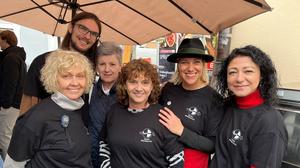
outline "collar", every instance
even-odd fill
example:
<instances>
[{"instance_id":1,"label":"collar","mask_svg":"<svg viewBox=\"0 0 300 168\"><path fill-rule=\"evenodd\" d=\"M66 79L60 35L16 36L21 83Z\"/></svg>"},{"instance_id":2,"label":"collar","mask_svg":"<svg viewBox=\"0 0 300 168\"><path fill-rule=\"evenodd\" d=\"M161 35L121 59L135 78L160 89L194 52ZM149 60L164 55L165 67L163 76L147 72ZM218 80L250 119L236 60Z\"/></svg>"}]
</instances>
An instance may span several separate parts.
<instances>
[{"instance_id":1,"label":"collar","mask_svg":"<svg viewBox=\"0 0 300 168\"><path fill-rule=\"evenodd\" d=\"M106 89L102 86L104 85L102 83L101 88L102 90L105 95L109 95L110 93L110 91L112 88L105 90Z\"/></svg>"},{"instance_id":2,"label":"collar","mask_svg":"<svg viewBox=\"0 0 300 168\"><path fill-rule=\"evenodd\" d=\"M137 109L128 107L127 110L132 113L139 113L144 111L151 105L147 102L146 106L143 108L139 108Z\"/></svg>"},{"instance_id":3,"label":"collar","mask_svg":"<svg viewBox=\"0 0 300 168\"><path fill-rule=\"evenodd\" d=\"M109 95L117 93L116 92L116 81L115 83L109 91L108 94L105 93L102 89L102 82L100 78L99 79L96 84L96 87L98 91L97 95L98 93L100 97L101 95L101 94Z\"/></svg>"},{"instance_id":4,"label":"collar","mask_svg":"<svg viewBox=\"0 0 300 168\"><path fill-rule=\"evenodd\" d=\"M128 108L127 110L132 113L139 113L144 111L144 109L134 109Z\"/></svg>"},{"instance_id":5,"label":"collar","mask_svg":"<svg viewBox=\"0 0 300 168\"><path fill-rule=\"evenodd\" d=\"M255 107L264 103L264 99L262 98L259 90L257 88L257 90L247 96L243 97L236 97L236 102L239 108L243 109L247 109Z\"/></svg>"},{"instance_id":6,"label":"collar","mask_svg":"<svg viewBox=\"0 0 300 168\"><path fill-rule=\"evenodd\" d=\"M77 110L81 108L84 104L84 102L82 98L80 96L80 98L76 100L72 100L66 97L66 96L59 92L57 92L51 95L51 99L59 106L64 109L69 110Z\"/></svg>"}]
</instances>

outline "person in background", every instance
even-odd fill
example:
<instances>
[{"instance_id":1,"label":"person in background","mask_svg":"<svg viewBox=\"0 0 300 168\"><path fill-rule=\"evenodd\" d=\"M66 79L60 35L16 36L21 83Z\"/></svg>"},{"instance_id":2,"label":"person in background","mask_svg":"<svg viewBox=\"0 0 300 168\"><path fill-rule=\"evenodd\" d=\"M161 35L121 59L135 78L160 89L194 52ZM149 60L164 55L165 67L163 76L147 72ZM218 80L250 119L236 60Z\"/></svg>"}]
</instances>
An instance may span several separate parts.
<instances>
[{"instance_id":1,"label":"person in background","mask_svg":"<svg viewBox=\"0 0 300 168\"><path fill-rule=\"evenodd\" d=\"M46 62L41 71L41 80L46 90L53 95L44 99L23 115L19 117L16 123L8 151L7 157L4 163L4 167L9 168L22 168L26 167L35 168L55 168L73 168L77 167L86 168L91 168L90 151L90 142L87 128L85 127L81 117L82 109L84 102L81 96L89 91L94 79L94 72L89 60L83 55L77 52L60 50L52 52L47 58Z\"/></svg>"},{"instance_id":2,"label":"person in background","mask_svg":"<svg viewBox=\"0 0 300 168\"><path fill-rule=\"evenodd\" d=\"M68 26L68 30L62 42L61 49L75 51L79 52L89 58L92 63L94 63L96 49L101 32L101 22L95 14L86 12L83 12L76 14ZM36 57L31 64L26 77L25 83L21 105L21 115L41 100L47 98L51 94L47 93L40 80L40 71L45 63L45 59L50 52L48 52L43 54ZM83 116L85 123L87 123L88 111ZM88 98L83 98L87 102ZM88 110L88 106L86 106L86 112Z\"/></svg>"},{"instance_id":3,"label":"person in background","mask_svg":"<svg viewBox=\"0 0 300 168\"><path fill-rule=\"evenodd\" d=\"M170 82L166 83L162 89L162 93L160 99L160 104L165 108L160 110L159 117L159 122L165 126L170 131L177 136L180 143L184 145L184 152L185 168L207 168L210 158L210 154L214 152L215 139L218 127L223 114L222 107L217 103L221 97L217 92L208 85L206 66L207 62L213 61L214 58L210 55L206 54L202 42L197 38L190 39L184 39L179 46L177 53L172 54L166 59L170 62L177 63L177 69Z\"/></svg>"},{"instance_id":4,"label":"person in background","mask_svg":"<svg viewBox=\"0 0 300 168\"><path fill-rule=\"evenodd\" d=\"M9 30L5 30L0 33L0 46L2 50L1 56L0 71L0 148L2 151L2 158L5 158L12 133L13 128L16 120L19 115L21 99L25 76L26 76L26 64L25 62L26 58L26 54L23 48L17 46L18 41L15 33Z\"/></svg>"},{"instance_id":5,"label":"person in background","mask_svg":"<svg viewBox=\"0 0 300 168\"><path fill-rule=\"evenodd\" d=\"M0 168L3 168L3 160L1 156L0 157Z\"/></svg>"},{"instance_id":6,"label":"person in background","mask_svg":"<svg viewBox=\"0 0 300 168\"><path fill-rule=\"evenodd\" d=\"M99 152L99 148L100 136L99 135L104 124L107 111L111 108L111 106L117 102L116 93L116 89L115 84L118 78L121 68L122 54L122 50L119 46L112 42L102 42L100 46L97 48L96 65L96 70L100 78L94 86L92 91L90 103L89 108L89 114L90 118L89 125L89 131L91 139L92 149L92 163L95 168L99 168L100 166L99 160L100 160Z\"/></svg>"},{"instance_id":7,"label":"person in background","mask_svg":"<svg viewBox=\"0 0 300 168\"><path fill-rule=\"evenodd\" d=\"M100 150L100 158L101 168L109 167L144 168L148 167L155 168L174 168L183 167L183 148L177 140L175 136L172 134L158 122L158 117L159 109L163 108L157 103L160 92L160 85L157 70L154 66L144 60L134 60L123 66L117 85L118 104L113 105L111 109L107 114L106 121L101 133Z\"/></svg>"},{"instance_id":8,"label":"person in background","mask_svg":"<svg viewBox=\"0 0 300 168\"><path fill-rule=\"evenodd\" d=\"M270 168L280 168L282 159L287 145L287 132L281 114L274 107L277 97L276 93L278 84L276 70L269 56L257 47L249 45L241 48L234 49L225 61L224 61L218 74L217 85L218 90L224 98L225 115L221 123L216 143L216 152L211 163L210 168Z\"/></svg>"}]
</instances>

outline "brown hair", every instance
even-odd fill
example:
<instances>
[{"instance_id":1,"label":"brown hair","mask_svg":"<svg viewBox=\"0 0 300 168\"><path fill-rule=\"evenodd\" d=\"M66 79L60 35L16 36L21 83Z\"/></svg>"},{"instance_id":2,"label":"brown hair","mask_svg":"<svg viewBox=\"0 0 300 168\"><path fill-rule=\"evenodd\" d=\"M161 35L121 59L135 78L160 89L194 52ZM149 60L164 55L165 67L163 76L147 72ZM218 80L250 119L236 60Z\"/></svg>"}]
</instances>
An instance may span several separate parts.
<instances>
[{"instance_id":1,"label":"brown hair","mask_svg":"<svg viewBox=\"0 0 300 168\"><path fill-rule=\"evenodd\" d=\"M157 69L152 65L146 61L141 59L137 59L139 60L133 60L127 64L123 67L122 68L121 73L119 77L119 79L117 83L117 89L118 101L123 105L128 106L129 104L129 97L126 88L126 81L139 76L139 75L143 75L145 78L149 78L152 82L153 88L149 97L148 98L148 104L152 104L157 102L160 94L160 84L159 77L157 71Z\"/></svg>"},{"instance_id":2,"label":"brown hair","mask_svg":"<svg viewBox=\"0 0 300 168\"><path fill-rule=\"evenodd\" d=\"M9 30L5 30L6 31L2 31L0 34L1 39L6 41L10 46L17 46L18 41L16 36L14 32Z\"/></svg>"},{"instance_id":3,"label":"brown hair","mask_svg":"<svg viewBox=\"0 0 300 168\"><path fill-rule=\"evenodd\" d=\"M101 22L97 16L95 14L87 12L82 12L80 13L75 15L70 24L74 27L75 24L79 21L85 19L91 19L95 21L98 26L99 30L99 34L101 35ZM94 64L95 62L96 49L98 44L97 39L93 45L92 45L90 49L89 49L84 53ZM61 46L62 49L66 50L70 50L71 34L69 31L67 31L63 39Z\"/></svg>"}]
</instances>

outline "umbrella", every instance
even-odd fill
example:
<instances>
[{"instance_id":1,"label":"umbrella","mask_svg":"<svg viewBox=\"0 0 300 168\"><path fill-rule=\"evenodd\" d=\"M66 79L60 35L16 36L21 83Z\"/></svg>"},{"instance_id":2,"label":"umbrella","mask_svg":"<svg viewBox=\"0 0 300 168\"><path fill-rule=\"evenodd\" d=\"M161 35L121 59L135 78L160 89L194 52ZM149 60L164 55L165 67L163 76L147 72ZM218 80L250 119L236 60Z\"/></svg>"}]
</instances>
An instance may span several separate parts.
<instances>
[{"instance_id":1,"label":"umbrella","mask_svg":"<svg viewBox=\"0 0 300 168\"><path fill-rule=\"evenodd\" d=\"M115 41L119 44L143 44L152 40L170 33L212 34L257 15L271 10L270 6L263 0L11 0L7 1L3 1L0 7L0 19L12 22L50 34L63 37L67 29L67 25L76 12L86 11L96 14L100 19L102 23L102 29L101 40Z\"/></svg>"}]
</instances>

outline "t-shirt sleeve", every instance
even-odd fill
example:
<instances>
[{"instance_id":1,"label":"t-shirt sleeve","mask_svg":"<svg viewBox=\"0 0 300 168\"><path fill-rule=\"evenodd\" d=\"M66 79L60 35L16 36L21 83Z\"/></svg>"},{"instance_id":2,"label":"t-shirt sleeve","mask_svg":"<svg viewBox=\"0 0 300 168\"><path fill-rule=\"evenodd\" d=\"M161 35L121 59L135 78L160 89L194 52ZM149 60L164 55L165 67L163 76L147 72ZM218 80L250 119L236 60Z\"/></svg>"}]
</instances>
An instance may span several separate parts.
<instances>
[{"instance_id":1,"label":"t-shirt sleeve","mask_svg":"<svg viewBox=\"0 0 300 168\"><path fill-rule=\"evenodd\" d=\"M100 168L103 168L110 167L110 165L111 151L107 142L107 128L110 123L110 119L111 117L112 111L109 111L107 114L106 121L105 119L105 124L104 124L100 133L99 151L99 155L100 161L99 159Z\"/></svg>"},{"instance_id":2,"label":"t-shirt sleeve","mask_svg":"<svg viewBox=\"0 0 300 168\"><path fill-rule=\"evenodd\" d=\"M166 104L165 100L167 99L166 96L169 89L173 84L169 82L167 83L163 86L162 85L161 93L159 97L158 103L163 106L167 105Z\"/></svg>"},{"instance_id":3,"label":"t-shirt sleeve","mask_svg":"<svg viewBox=\"0 0 300 168\"><path fill-rule=\"evenodd\" d=\"M283 140L283 139L276 135L271 133L267 133L269 134L257 135L257 136L253 138L253 142L251 146L252 150L251 151L251 165L255 167L256 168L264 168L269 167L276 168L280 168L281 166L282 159L284 155L285 148L285 144Z\"/></svg>"},{"instance_id":4,"label":"t-shirt sleeve","mask_svg":"<svg viewBox=\"0 0 300 168\"><path fill-rule=\"evenodd\" d=\"M220 102L221 102L221 98L217 93L213 93L211 98L210 105L207 107L209 108L205 122L205 130L203 134L203 136L204 136L210 139L214 142L218 131L218 129L224 113L224 111Z\"/></svg>"},{"instance_id":5,"label":"t-shirt sleeve","mask_svg":"<svg viewBox=\"0 0 300 168\"><path fill-rule=\"evenodd\" d=\"M179 141L186 145L187 146L191 148L199 150L206 153L214 153L215 149L214 146L214 142L210 139L201 135L198 134L185 127L182 134L179 138Z\"/></svg>"},{"instance_id":6,"label":"t-shirt sleeve","mask_svg":"<svg viewBox=\"0 0 300 168\"><path fill-rule=\"evenodd\" d=\"M261 120L261 122L257 122L256 130L258 130L255 135L251 137L251 143L249 149L251 149L250 156L251 167L252 166L256 168L267 168L265 167L280 168L282 160L286 148L287 138L287 134L286 129L282 120L280 117L274 118L269 116L265 116L266 120ZM270 113L276 113L275 111ZM276 115L279 116L280 114Z\"/></svg>"},{"instance_id":7,"label":"t-shirt sleeve","mask_svg":"<svg viewBox=\"0 0 300 168\"><path fill-rule=\"evenodd\" d=\"M26 121L26 119L21 116L17 121L13 131L12 137L10 143L8 150L8 153L11 158L16 161L23 161L28 160L32 158L35 152L38 147L39 142L38 141L39 139L35 132L34 132L25 125Z\"/></svg>"},{"instance_id":8,"label":"t-shirt sleeve","mask_svg":"<svg viewBox=\"0 0 300 168\"><path fill-rule=\"evenodd\" d=\"M183 147L181 143L179 142L178 141L176 136L167 131L164 133L165 137L165 144L163 149L166 155L166 159L167 159L169 163L169 167L172 168L183 168L184 162L184 156Z\"/></svg>"},{"instance_id":9,"label":"t-shirt sleeve","mask_svg":"<svg viewBox=\"0 0 300 168\"><path fill-rule=\"evenodd\" d=\"M40 71L45 63L45 59L46 55L45 54L39 56L34 59L30 66L25 79L24 90L23 89L24 94L29 95L27 96L32 96L40 98L42 97L42 93L44 90L44 88L40 79Z\"/></svg>"}]
</instances>

